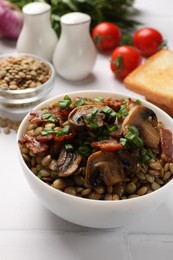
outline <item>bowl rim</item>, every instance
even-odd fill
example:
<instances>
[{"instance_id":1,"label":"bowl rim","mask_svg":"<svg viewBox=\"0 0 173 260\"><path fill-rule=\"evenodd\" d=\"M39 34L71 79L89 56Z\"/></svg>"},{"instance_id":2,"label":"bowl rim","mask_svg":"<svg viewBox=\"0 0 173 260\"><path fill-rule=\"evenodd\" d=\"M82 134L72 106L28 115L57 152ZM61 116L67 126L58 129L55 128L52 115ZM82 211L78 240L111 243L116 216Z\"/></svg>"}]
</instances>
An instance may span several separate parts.
<instances>
[{"instance_id":1,"label":"bowl rim","mask_svg":"<svg viewBox=\"0 0 173 260\"><path fill-rule=\"evenodd\" d=\"M32 54L28 53L8 53L4 54L1 54L0 56L0 60L4 58L13 57L27 56L30 57L35 58L37 60L42 61L48 65L50 69L51 73L51 75L49 79L44 83L37 87L23 89L21 90L12 90L0 89L0 93L7 94L16 94L14 95L21 94L26 94L39 91L39 90L43 88L47 85L49 84L54 80L55 76L55 71L54 67L50 62L43 58L37 55ZM5 97L4 98L5 100Z\"/></svg>"},{"instance_id":2,"label":"bowl rim","mask_svg":"<svg viewBox=\"0 0 173 260\"><path fill-rule=\"evenodd\" d=\"M171 180L163 186L156 190L150 193L137 197L121 200L94 200L86 198L79 197L65 193L47 184L43 181L38 178L29 168L26 164L21 154L20 147L19 149L18 141L21 137L22 131L26 126L28 122L30 115L30 111L23 119L21 123L17 132L16 140L17 144L17 151L19 159L22 164L26 169L28 174L31 175L34 180L35 181L40 185L41 185L49 191L54 193L60 196L62 196L66 199L74 200L79 203L83 202L84 203L95 204L97 205L104 204L104 206L119 204L125 205L130 203L134 203L138 201L142 203L145 200L150 198L151 197L157 196L158 193L163 192L170 186L173 184L173 179ZM142 104L144 101L144 106L146 106L154 110L154 112L161 114L162 116L167 118L173 126L173 120L168 114L158 107L151 103L147 101L143 98L139 98L134 95L126 94L119 92L100 90L95 90L91 89L93 90L86 90L66 92L63 93L50 98L42 102L33 108L33 110L43 107L45 107L45 105L51 104L57 100L57 101L64 97L66 95L75 97L76 95L80 95L84 94L89 97L91 94L91 99L93 94L99 93L98 94L100 97L102 94L107 94L108 97L111 96L124 99L131 98L132 100L136 100L138 99L142 101ZM173 127L172 130L170 129L173 134Z\"/></svg>"}]
</instances>

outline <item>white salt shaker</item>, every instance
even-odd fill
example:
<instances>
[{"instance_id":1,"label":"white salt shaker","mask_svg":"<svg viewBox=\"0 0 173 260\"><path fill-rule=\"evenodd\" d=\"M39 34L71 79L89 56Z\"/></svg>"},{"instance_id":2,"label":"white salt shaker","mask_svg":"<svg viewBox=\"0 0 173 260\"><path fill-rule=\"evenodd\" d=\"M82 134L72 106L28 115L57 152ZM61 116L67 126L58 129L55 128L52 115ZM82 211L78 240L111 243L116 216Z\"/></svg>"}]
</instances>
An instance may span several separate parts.
<instances>
[{"instance_id":1,"label":"white salt shaker","mask_svg":"<svg viewBox=\"0 0 173 260\"><path fill-rule=\"evenodd\" d=\"M55 32L52 28L51 26L50 15L50 5L45 3L39 2L34 2L28 4L24 6L22 10L24 15L24 23L21 32L17 41L17 45L16 47L18 52L35 54L49 61L52 61L53 54L58 40L58 38Z\"/></svg>"},{"instance_id":2,"label":"white salt shaker","mask_svg":"<svg viewBox=\"0 0 173 260\"><path fill-rule=\"evenodd\" d=\"M74 12L63 15L60 20L61 24L61 35L55 50L53 57L53 63L58 74L64 78L68 80L81 80L85 78L89 75L92 70L96 60L97 52L94 44L90 35L90 23L91 19L89 15L83 13L77 12Z\"/></svg>"}]
</instances>

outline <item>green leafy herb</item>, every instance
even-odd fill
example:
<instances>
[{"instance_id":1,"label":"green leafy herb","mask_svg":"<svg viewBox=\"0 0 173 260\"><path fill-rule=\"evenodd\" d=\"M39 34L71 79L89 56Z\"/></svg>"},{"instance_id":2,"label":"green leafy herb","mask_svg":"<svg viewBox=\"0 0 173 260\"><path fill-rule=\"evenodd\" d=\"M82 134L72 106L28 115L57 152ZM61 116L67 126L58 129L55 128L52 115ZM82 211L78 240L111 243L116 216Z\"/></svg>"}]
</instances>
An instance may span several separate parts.
<instances>
[{"instance_id":1,"label":"green leafy herb","mask_svg":"<svg viewBox=\"0 0 173 260\"><path fill-rule=\"evenodd\" d=\"M31 2L45 2L51 5L51 18L52 26L58 35L59 37L61 30L60 21L60 17L65 14L72 12L81 12L91 15L91 30L97 24L101 22L106 21L116 23L120 27L124 34L128 33L135 29L139 22L132 17L135 16L137 11L133 6L135 0L108 0L110 1L104 0L10 0L10 2L14 3L21 8L25 5Z\"/></svg>"}]
</instances>

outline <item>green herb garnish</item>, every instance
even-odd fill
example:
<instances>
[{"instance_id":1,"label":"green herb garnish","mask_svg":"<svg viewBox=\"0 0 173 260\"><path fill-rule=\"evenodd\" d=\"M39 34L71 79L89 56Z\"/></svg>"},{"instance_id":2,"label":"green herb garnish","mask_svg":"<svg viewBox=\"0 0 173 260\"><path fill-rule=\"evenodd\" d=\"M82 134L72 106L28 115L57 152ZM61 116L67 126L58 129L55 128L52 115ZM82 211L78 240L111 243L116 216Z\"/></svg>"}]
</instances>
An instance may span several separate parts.
<instances>
[{"instance_id":1,"label":"green herb garnish","mask_svg":"<svg viewBox=\"0 0 173 260\"><path fill-rule=\"evenodd\" d=\"M42 120L50 118L52 116L51 112L46 112L42 114L41 117Z\"/></svg>"},{"instance_id":2,"label":"green herb garnish","mask_svg":"<svg viewBox=\"0 0 173 260\"><path fill-rule=\"evenodd\" d=\"M133 143L138 147L144 146L143 145L143 140L139 137L139 133L138 129L134 126L133 125L128 127L128 132L125 136L125 140L126 139L131 142Z\"/></svg>"},{"instance_id":3,"label":"green herb garnish","mask_svg":"<svg viewBox=\"0 0 173 260\"><path fill-rule=\"evenodd\" d=\"M98 98L94 98L94 101L98 102L102 102L104 99L101 97L96 97Z\"/></svg>"},{"instance_id":4,"label":"green herb garnish","mask_svg":"<svg viewBox=\"0 0 173 260\"><path fill-rule=\"evenodd\" d=\"M106 1L108 0L81 0L83 1L75 0L36 0L39 2L45 2L51 5L51 20L52 26L56 32L59 37L61 32L60 17L63 15L72 12L82 12L90 15L91 19L91 31L95 25L103 21L112 22L120 26L121 30L122 30L123 34L131 33L139 23L135 18L136 12L135 8L133 6L135 0L124 0L118 1L112 0ZM22 9L24 5L35 1L33 0L10 0L10 2L15 3L18 7Z\"/></svg>"},{"instance_id":5,"label":"green herb garnish","mask_svg":"<svg viewBox=\"0 0 173 260\"><path fill-rule=\"evenodd\" d=\"M66 95L65 97L64 95L64 99L59 101L58 102L58 107L62 109L66 109L71 105L72 101L70 97Z\"/></svg>"},{"instance_id":6,"label":"green herb garnish","mask_svg":"<svg viewBox=\"0 0 173 260\"><path fill-rule=\"evenodd\" d=\"M65 147L66 151L71 152L75 149L74 148L71 144L65 144Z\"/></svg>"},{"instance_id":7,"label":"green herb garnish","mask_svg":"<svg viewBox=\"0 0 173 260\"><path fill-rule=\"evenodd\" d=\"M66 135L70 133L71 131L71 127L69 125L65 125L67 126L64 126L64 128L59 130L58 131L56 135L58 137Z\"/></svg>"}]
</instances>

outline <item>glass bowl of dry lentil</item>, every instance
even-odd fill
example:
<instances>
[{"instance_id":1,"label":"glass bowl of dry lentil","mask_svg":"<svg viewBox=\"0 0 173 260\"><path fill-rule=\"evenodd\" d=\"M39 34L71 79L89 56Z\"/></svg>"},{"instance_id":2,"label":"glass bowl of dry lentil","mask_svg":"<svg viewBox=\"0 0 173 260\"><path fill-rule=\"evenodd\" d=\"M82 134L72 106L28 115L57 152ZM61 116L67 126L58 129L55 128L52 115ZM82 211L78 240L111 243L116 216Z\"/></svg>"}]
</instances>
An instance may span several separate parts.
<instances>
[{"instance_id":1,"label":"glass bowl of dry lentil","mask_svg":"<svg viewBox=\"0 0 173 260\"><path fill-rule=\"evenodd\" d=\"M34 55L20 53L22 54L5 54L0 56L0 104L3 110L14 113L22 111L26 113L34 106L39 102L45 98L47 94L51 91L54 85L55 77L55 73L54 68L52 64L40 57Z\"/></svg>"},{"instance_id":2,"label":"glass bowl of dry lentil","mask_svg":"<svg viewBox=\"0 0 173 260\"><path fill-rule=\"evenodd\" d=\"M49 99L36 106L32 112L25 117L20 126L17 135L17 146L20 164L24 174L32 190L44 205L56 215L66 220L79 225L96 228L110 228L123 226L145 216L162 203L173 189L173 146L172 141L173 121L171 117L154 105L144 100L138 100L126 95L113 92L91 90L69 93Z\"/></svg>"}]
</instances>

